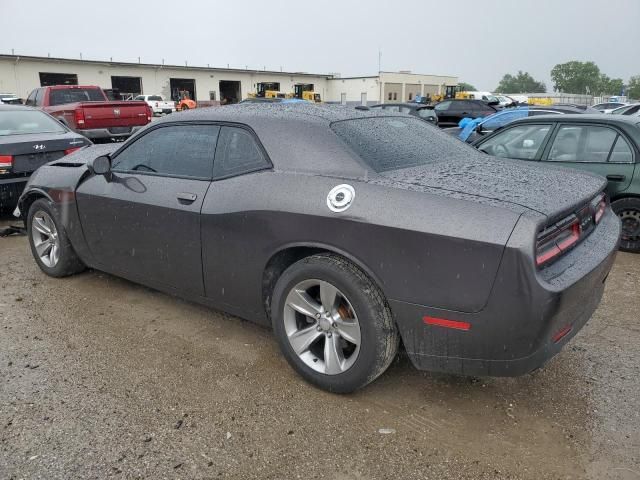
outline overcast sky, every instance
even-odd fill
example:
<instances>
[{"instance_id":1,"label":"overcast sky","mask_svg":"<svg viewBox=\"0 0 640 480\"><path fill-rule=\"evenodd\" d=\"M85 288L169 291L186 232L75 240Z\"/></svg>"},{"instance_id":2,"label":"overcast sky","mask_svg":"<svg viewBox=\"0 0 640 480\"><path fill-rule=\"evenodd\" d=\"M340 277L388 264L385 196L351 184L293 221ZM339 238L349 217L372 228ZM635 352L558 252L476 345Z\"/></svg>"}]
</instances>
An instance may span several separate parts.
<instances>
[{"instance_id":1,"label":"overcast sky","mask_svg":"<svg viewBox=\"0 0 640 480\"><path fill-rule=\"evenodd\" d=\"M79 0L0 0L0 53L10 53L12 48L19 54L45 56L103 59L156 63L202 65L240 67L320 73L340 72L343 76L373 74L378 71L378 50L382 50L382 70L410 70L416 73L454 75L482 90L493 90L504 73L527 71L552 88L549 73L554 64L574 60L594 60L605 74L627 81L630 76L640 74L640 0L455 0L356 1L352 0L294 1L237 0L233 1L113 0L102 2Z\"/></svg>"}]
</instances>

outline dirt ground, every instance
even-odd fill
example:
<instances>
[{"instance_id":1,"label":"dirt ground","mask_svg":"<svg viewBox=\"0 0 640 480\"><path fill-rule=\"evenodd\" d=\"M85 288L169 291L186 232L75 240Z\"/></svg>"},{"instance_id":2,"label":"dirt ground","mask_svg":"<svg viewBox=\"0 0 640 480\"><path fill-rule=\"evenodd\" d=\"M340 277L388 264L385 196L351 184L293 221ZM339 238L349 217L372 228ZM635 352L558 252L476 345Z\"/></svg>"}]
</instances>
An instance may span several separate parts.
<instances>
[{"instance_id":1,"label":"dirt ground","mask_svg":"<svg viewBox=\"0 0 640 480\"><path fill-rule=\"evenodd\" d=\"M297 478L372 479L640 479L640 256L620 253L600 307L583 331L542 370L520 378L462 378L418 372L401 356L378 381L354 395L331 395L304 383L287 365L269 331L207 308L185 302L93 270L67 279L51 279L40 272L31 257L26 237L0 238L0 479L169 478L196 479L223 478L293 479Z\"/></svg>"}]
</instances>

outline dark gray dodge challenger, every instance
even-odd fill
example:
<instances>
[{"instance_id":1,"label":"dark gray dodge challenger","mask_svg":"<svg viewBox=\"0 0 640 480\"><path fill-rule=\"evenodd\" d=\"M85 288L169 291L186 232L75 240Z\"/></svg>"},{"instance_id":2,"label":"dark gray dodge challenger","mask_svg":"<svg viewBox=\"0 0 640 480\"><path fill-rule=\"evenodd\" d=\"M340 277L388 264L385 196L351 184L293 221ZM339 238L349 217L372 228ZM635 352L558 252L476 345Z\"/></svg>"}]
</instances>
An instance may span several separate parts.
<instances>
[{"instance_id":1,"label":"dark gray dodge challenger","mask_svg":"<svg viewBox=\"0 0 640 480\"><path fill-rule=\"evenodd\" d=\"M91 146L39 169L31 178L19 204L36 262L45 273L58 278L91 267L272 327L286 359L304 379L333 392L350 392L374 380L390 365L402 343L416 368L470 375L520 375L542 366L586 323L598 305L617 247L621 228L603 193L607 181L595 175L504 161L483 154L418 119L406 115L364 111L335 106L251 104L189 111L155 122L121 146Z\"/></svg>"}]
</instances>

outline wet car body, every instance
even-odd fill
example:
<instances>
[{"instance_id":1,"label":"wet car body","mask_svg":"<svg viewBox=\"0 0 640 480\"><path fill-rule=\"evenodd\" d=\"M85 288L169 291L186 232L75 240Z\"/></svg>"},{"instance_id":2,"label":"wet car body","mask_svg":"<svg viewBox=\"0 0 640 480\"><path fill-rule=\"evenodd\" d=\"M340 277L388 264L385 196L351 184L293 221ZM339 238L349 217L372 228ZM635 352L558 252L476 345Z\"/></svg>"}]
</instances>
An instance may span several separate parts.
<instances>
[{"instance_id":1,"label":"wet car body","mask_svg":"<svg viewBox=\"0 0 640 480\"><path fill-rule=\"evenodd\" d=\"M598 304L616 252L621 222L606 207L596 225L592 204L605 187L605 180L594 175L513 163L489 157L411 117L339 107L288 105L240 105L189 112L156 122L114 152L116 145L94 146L73 154L63 165L50 164L34 174L19 204L23 217L37 198L48 198L61 220L75 251L86 265L267 325L271 322L270 300L275 282L291 263L318 252L330 252L358 266L383 292L409 357L418 368L474 375L518 375L534 370L555 354L588 320ZM111 152L114 163L123 150L156 129L189 124L240 127L254 135L270 162L265 168L207 180L169 178L144 172L111 172L110 176L93 175L86 165L98 156ZM540 269L536 264L536 239L542 231L579 212L585 236L553 262ZM363 161L369 152L378 159L392 159L397 135L403 144L428 140L431 150L409 149L406 157L417 164L401 169ZM328 192L346 183L356 192L351 205L340 213L329 208ZM181 193L189 191L197 197L186 205L180 202ZM359 142L381 131L378 142Z\"/></svg>"}]
</instances>

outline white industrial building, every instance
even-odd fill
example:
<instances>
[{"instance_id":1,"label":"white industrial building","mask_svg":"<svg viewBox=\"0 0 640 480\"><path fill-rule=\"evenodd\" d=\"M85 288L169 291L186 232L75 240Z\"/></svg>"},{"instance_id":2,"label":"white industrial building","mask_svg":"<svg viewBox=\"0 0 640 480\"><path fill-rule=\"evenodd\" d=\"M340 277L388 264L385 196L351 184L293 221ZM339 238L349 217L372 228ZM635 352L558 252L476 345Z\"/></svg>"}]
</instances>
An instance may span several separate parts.
<instances>
[{"instance_id":1,"label":"white industrial building","mask_svg":"<svg viewBox=\"0 0 640 480\"><path fill-rule=\"evenodd\" d=\"M141 94L160 94L167 98L176 98L180 91L187 91L201 105L216 105L223 99L233 102L238 101L257 91L258 83L272 82L277 84L279 92L293 93L296 85L303 85L305 89L319 93L324 102L373 103L411 101L416 95L443 94L448 87L457 85L458 77L414 74L410 72L381 72L377 75L360 77L341 77L336 74L312 74L308 73L170 65L10 55L0 55L0 93L14 93L24 99L36 87L60 84L97 85L105 89L114 90L124 97Z\"/></svg>"}]
</instances>

